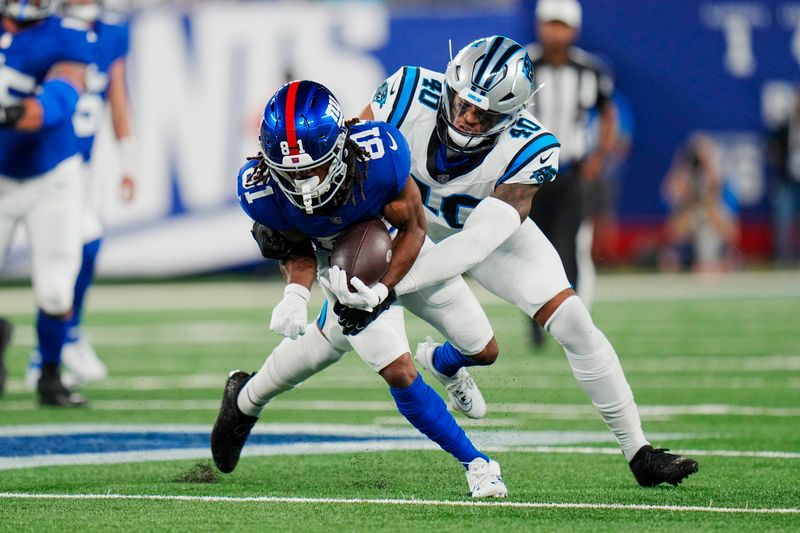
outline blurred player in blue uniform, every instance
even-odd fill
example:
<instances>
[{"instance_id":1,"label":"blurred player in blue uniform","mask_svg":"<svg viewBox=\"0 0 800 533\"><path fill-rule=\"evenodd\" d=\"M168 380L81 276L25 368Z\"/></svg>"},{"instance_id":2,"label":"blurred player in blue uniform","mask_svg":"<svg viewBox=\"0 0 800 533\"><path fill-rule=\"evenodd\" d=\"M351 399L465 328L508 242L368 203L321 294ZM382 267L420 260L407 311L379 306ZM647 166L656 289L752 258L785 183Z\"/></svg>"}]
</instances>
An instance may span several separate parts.
<instances>
[{"instance_id":1,"label":"blurred player in blue uniform","mask_svg":"<svg viewBox=\"0 0 800 533\"><path fill-rule=\"evenodd\" d=\"M467 467L467 478L472 497L501 497L507 494L498 465L476 449L456 422L443 401L414 368L405 331L402 307L394 304L393 286L406 274L425 242L425 218L418 188L409 175L410 159L407 143L397 129L383 122L344 122L338 102L327 89L313 81L293 81L282 87L267 103L262 122L260 140L262 152L240 170L238 191L242 208L255 221L254 234L265 256L278 259L287 282L283 298L273 310L270 329L286 336L255 375L235 370L228 378L220 411L211 436L212 455L219 469L228 473L236 467L244 442L268 401L339 359L347 351L353 350L385 380L400 412L415 427ZM331 292L347 285L346 274L328 262L336 237L349 225L379 217L396 229L389 269L379 282L368 288L355 277L350 281L357 292L335 299ZM317 322L307 327L307 305L313 280L319 277L327 298ZM347 329L368 314L373 319L357 332Z\"/></svg>"},{"instance_id":2,"label":"blurred player in blue uniform","mask_svg":"<svg viewBox=\"0 0 800 533\"><path fill-rule=\"evenodd\" d=\"M84 89L86 65L92 61L91 36L69 21L52 15L56 3L48 0L0 0L0 260L5 255L18 222L23 222L27 228L32 254L32 280L38 312L36 327L42 358L42 371L36 387L41 404L63 406L83 406L86 402L83 397L65 387L59 376L60 360L72 307L75 280L80 266L80 225L82 194L81 165L78 143L72 125L72 117L79 98Z\"/></svg>"},{"instance_id":3,"label":"blurred player in blue uniform","mask_svg":"<svg viewBox=\"0 0 800 533\"><path fill-rule=\"evenodd\" d=\"M102 225L100 213L102 188L100 176L94 176L91 167L92 151L96 135L102 127L106 102L110 104L112 124L118 142L120 159L123 175L120 188L121 199L126 202L133 200L136 149L130 126L125 71L125 61L129 46L128 26L111 13L103 13L101 0L69 0L64 6L64 15L83 23L95 38L92 44L94 58L86 72L86 88L77 105L72 125L78 138L80 153L83 159L84 191L82 225L83 250L81 267L75 285L73 313L67 332L67 339L62 352L62 359L66 371L63 376L65 383L82 385L101 380L107 375L106 367L93 350L80 328L86 294L93 280L96 259L101 245ZM40 354L38 350L33 352L26 377L28 388L34 388L40 372Z\"/></svg>"}]
</instances>

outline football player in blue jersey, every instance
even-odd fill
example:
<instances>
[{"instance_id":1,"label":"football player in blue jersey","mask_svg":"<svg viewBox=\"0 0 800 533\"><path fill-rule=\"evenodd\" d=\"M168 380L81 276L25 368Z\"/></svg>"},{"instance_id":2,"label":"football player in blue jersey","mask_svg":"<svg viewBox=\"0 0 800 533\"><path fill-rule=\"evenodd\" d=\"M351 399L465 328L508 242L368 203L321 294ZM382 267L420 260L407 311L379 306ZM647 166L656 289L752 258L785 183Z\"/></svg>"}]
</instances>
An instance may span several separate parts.
<instances>
[{"instance_id":1,"label":"football player in blue jersey","mask_svg":"<svg viewBox=\"0 0 800 533\"><path fill-rule=\"evenodd\" d=\"M101 177L93 175L90 164L95 136L100 131L106 102L110 104L112 124L118 142L120 159L123 175L120 184L120 196L125 203L133 200L136 150L134 138L131 133L125 71L125 62L129 46L128 26L122 20L109 13L102 13L102 0L68 0L63 7L64 14L78 21L82 21L95 37L93 44L94 59L86 71L86 88L78 103L73 123L83 161L84 172L82 232L83 244L82 263L75 285L73 312L67 333L67 339L62 352L64 368L63 380L69 384L83 385L104 379L107 373L104 363L98 358L81 329L85 296L93 280L96 259L101 245L102 225L100 213L101 203ZM34 389L40 373L40 353L36 349L32 354L26 377L26 385Z\"/></svg>"},{"instance_id":2,"label":"football player in blue jersey","mask_svg":"<svg viewBox=\"0 0 800 533\"><path fill-rule=\"evenodd\" d=\"M60 359L72 306L75 279L80 266L81 166L77 140L71 123L77 102L84 89L86 65L92 62L91 35L53 14L56 2L49 0L0 0L0 256L5 254L17 223L24 222L28 233L32 254L32 278L38 313L36 327L42 359L42 371L36 387L41 404L61 406L81 406L87 404L83 397L64 386L59 375Z\"/></svg>"},{"instance_id":3,"label":"football player in blue jersey","mask_svg":"<svg viewBox=\"0 0 800 533\"><path fill-rule=\"evenodd\" d=\"M270 329L286 336L255 375L235 370L227 380L220 411L211 436L212 455L218 468L225 473L234 470L246 439L268 401L339 359L352 349L387 382L398 409L410 423L467 467L467 479L472 497L504 497L507 492L498 464L476 449L448 411L445 403L414 369L405 332L402 308L394 304L393 286L405 275L425 242L425 219L418 188L409 174L410 158L407 143L396 128L381 122L344 122L338 101L324 86L310 81L293 81L283 86L266 104L260 132L261 153L240 170L238 190L241 207L255 221L254 234L265 256L278 259L287 282L283 298L273 310ZM335 273L323 286L326 300L317 322L307 327L307 307L314 278L328 279L328 272L339 270L329 264L332 247L338 235L351 224L380 217L395 229L391 261L384 277L370 288L353 277L354 296L334 299L330 290L337 281L348 282ZM348 331L348 319L368 314L372 320L358 331Z\"/></svg>"},{"instance_id":4,"label":"football player in blue jersey","mask_svg":"<svg viewBox=\"0 0 800 533\"><path fill-rule=\"evenodd\" d=\"M614 435L639 485L652 486L665 482L676 485L699 468L695 460L651 447L643 432L637 406L613 346L593 322L591 316L570 285L554 247L528 217L532 199L542 184L557 179L560 142L525 109L534 94L533 63L523 47L508 37L497 35L474 41L463 48L441 73L418 67L403 67L380 86L360 118L383 120L398 128L408 141L412 155L411 173L423 193L429 235L437 244L423 251L406 276L394 286L397 296L424 288L465 272L492 293L514 304L551 334L563 348L574 375ZM463 367L481 363L478 358L464 356L430 342L417 352L417 359L433 374L450 375Z\"/></svg>"}]
</instances>

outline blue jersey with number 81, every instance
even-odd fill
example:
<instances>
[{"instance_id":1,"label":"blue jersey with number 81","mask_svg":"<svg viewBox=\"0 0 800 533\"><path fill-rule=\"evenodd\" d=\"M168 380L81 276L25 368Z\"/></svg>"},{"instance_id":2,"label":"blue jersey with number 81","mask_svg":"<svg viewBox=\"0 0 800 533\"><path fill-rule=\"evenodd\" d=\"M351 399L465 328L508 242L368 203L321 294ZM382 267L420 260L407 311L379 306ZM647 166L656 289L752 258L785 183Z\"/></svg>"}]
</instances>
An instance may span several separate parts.
<instances>
[{"instance_id":1,"label":"blue jersey with number 81","mask_svg":"<svg viewBox=\"0 0 800 533\"><path fill-rule=\"evenodd\" d=\"M254 220L274 230L284 232L298 232L314 239L323 246L347 227L358 222L381 217L384 207L400 195L409 177L410 157L408 145L400 132L394 127L383 122L369 121L356 124L351 128L349 136L370 154L367 164L363 193L355 183L350 198L330 213L309 215L291 203L271 178L264 183L254 185L251 180L257 162L251 160L240 169L238 181L238 197L243 210Z\"/></svg>"}]
</instances>

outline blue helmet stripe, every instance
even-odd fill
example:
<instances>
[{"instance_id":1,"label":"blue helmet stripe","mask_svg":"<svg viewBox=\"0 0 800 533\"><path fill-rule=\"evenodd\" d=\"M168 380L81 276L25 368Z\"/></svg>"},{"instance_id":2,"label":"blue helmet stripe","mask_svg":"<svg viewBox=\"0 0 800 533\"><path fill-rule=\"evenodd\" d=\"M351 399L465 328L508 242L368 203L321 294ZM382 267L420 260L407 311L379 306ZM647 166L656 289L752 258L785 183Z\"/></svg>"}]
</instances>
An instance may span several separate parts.
<instances>
[{"instance_id":1,"label":"blue helmet stripe","mask_svg":"<svg viewBox=\"0 0 800 533\"><path fill-rule=\"evenodd\" d=\"M490 62L494 55L500 47L505 39L504 37L500 36L495 37L486 54L477 73L473 76L473 84L480 87L483 87L481 80Z\"/></svg>"},{"instance_id":2,"label":"blue helmet stripe","mask_svg":"<svg viewBox=\"0 0 800 533\"><path fill-rule=\"evenodd\" d=\"M411 106L420 75L419 67L405 67L398 95L392 110L388 118L387 122L399 129L407 114Z\"/></svg>"},{"instance_id":3,"label":"blue helmet stripe","mask_svg":"<svg viewBox=\"0 0 800 533\"><path fill-rule=\"evenodd\" d=\"M491 75L484 86L490 86L493 81L496 75L509 60L514 54L523 49L521 46L515 43L514 45L509 47L497 61L494 65L490 71Z\"/></svg>"},{"instance_id":4,"label":"blue helmet stripe","mask_svg":"<svg viewBox=\"0 0 800 533\"><path fill-rule=\"evenodd\" d=\"M560 145L555 136L549 133L542 133L527 143L510 162L504 173L496 182L495 186L499 185L508 180L529 164L537 156L543 152L553 148L559 147Z\"/></svg>"}]
</instances>

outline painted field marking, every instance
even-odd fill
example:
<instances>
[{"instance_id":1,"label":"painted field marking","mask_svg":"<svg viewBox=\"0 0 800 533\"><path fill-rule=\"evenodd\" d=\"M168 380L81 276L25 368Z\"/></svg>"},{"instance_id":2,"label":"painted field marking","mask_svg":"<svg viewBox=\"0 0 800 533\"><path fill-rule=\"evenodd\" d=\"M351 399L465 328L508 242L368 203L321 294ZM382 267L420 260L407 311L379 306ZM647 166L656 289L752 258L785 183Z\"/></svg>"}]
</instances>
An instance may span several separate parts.
<instances>
[{"instance_id":1,"label":"painted field marking","mask_svg":"<svg viewBox=\"0 0 800 533\"><path fill-rule=\"evenodd\" d=\"M663 417L686 416L726 416L730 415L752 417L800 417L800 408L790 407L764 407L721 404L700 404L696 405L639 405L639 411L644 419ZM159 411L215 411L219 409L219 400L194 400L145 399L141 400L97 400L91 402L91 409L101 411L134 411L138 410ZM336 411L369 412L396 412L396 405L392 401L324 400L277 400L270 406L269 410L290 411ZM489 403L489 409L497 413L527 414L554 419L596 418L597 414L595 408L588 404ZM0 402L0 411L39 411L39 406L33 401L16 400Z\"/></svg>"},{"instance_id":2,"label":"painted field marking","mask_svg":"<svg viewBox=\"0 0 800 533\"><path fill-rule=\"evenodd\" d=\"M583 503L490 501L483 500L469 501L408 499L329 498L280 497L276 496L243 497L221 496L167 495L131 494L57 494L35 493L8 493L0 493L0 499L77 500L110 500L169 501L215 503L295 503L300 504L369 505L471 507L490 507L607 510L691 512L744 514L800 514L800 508L743 508L639 504Z\"/></svg>"},{"instance_id":3,"label":"painted field marking","mask_svg":"<svg viewBox=\"0 0 800 533\"><path fill-rule=\"evenodd\" d=\"M785 372L800 371L800 356L770 369L760 369L785 373L780 377L686 376L678 380L673 376L667 377L645 376L636 370L637 365L626 365L628 372L636 375L636 389L679 390L751 390L800 389L800 378L787 378ZM218 374L189 374L185 375L165 376L143 375L113 376L90 386L90 390L135 391L149 391L182 389L205 390L220 390L226 376ZM316 376L302 385L304 390L383 390L386 385L372 374L350 373ZM514 388L526 390L550 390L574 385L574 379L565 367L552 370L554 375L544 375L551 370L537 369L537 375L526 377L525 381L515 383ZM498 373L491 376L491 384L501 384L515 374L512 367L498 367ZM7 381L6 388L7 393L24 393L28 391L22 378L12 378ZM764 361L765 366L771 365L770 361Z\"/></svg>"}]
</instances>

